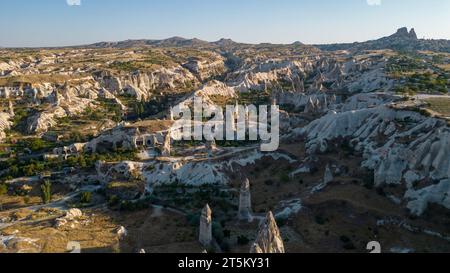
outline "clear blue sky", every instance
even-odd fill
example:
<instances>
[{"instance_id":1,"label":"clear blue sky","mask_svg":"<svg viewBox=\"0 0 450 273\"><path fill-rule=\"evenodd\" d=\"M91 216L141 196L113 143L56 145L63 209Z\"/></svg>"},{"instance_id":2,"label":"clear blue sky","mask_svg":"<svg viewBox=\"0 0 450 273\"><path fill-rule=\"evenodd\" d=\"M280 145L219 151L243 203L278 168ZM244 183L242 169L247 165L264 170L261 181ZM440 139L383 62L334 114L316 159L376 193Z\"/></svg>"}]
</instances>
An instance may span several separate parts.
<instances>
[{"instance_id":1,"label":"clear blue sky","mask_svg":"<svg viewBox=\"0 0 450 273\"><path fill-rule=\"evenodd\" d=\"M361 41L389 35L402 26L415 27L419 37L450 39L450 0L0 0L0 46L57 46L83 44L101 41L111 41L146 38L151 39L167 38L172 36L195 37L210 41L225 37L241 42L257 43L261 42L288 43L299 41L306 43L324 43ZM68 5L67 1L81 1L81 5ZM366 1L381 1L381 5L369 5Z\"/></svg>"}]
</instances>

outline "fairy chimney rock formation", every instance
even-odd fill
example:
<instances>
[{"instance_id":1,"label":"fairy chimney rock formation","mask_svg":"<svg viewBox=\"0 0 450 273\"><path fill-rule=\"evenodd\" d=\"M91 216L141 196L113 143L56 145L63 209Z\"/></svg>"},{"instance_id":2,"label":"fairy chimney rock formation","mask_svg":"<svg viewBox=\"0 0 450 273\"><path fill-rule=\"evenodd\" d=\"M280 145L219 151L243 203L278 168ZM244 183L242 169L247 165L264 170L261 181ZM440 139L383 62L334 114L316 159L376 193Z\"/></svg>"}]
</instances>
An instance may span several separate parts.
<instances>
[{"instance_id":1,"label":"fairy chimney rock formation","mask_svg":"<svg viewBox=\"0 0 450 273\"><path fill-rule=\"evenodd\" d=\"M170 157L171 153L171 132L169 131L165 137L164 143L162 149L162 156L166 157Z\"/></svg>"},{"instance_id":2,"label":"fairy chimney rock formation","mask_svg":"<svg viewBox=\"0 0 450 273\"><path fill-rule=\"evenodd\" d=\"M13 104L11 100L9 100L9 106L8 104L9 110L9 115L12 117L16 116L15 115Z\"/></svg>"},{"instance_id":3,"label":"fairy chimney rock formation","mask_svg":"<svg viewBox=\"0 0 450 273\"><path fill-rule=\"evenodd\" d=\"M324 175L324 179L323 183L327 184L333 181L334 179L332 172L329 165L327 165Z\"/></svg>"},{"instance_id":4,"label":"fairy chimney rock formation","mask_svg":"<svg viewBox=\"0 0 450 273\"><path fill-rule=\"evenodd\" d=\"M246 180L242 183L240 191L239 206L238 219L241 220L245 220L250 222L253 220L251 206L251 198L250 183L248 179L244 179Z\"/></svg>"},{"instance_id":5,"label":"fairy chimney rock formation","mask_svg":"<svg viewBox=\"0 0 450 273\"><path fill-rule=\"evenodd\" d=\"M170 107L169 115L169 119L170 121L174 121L174 114L173 109L174 108Z\"/></svg>"},{"instance_id":6,"label":"fairy chimney rock formation","mask_svg":"<svg viewBox=\"0 0 450 273\"><path fill-rule=\"evenodd\" d=\"M212 212L208 204L207 204L202 211L200 221L199 242L204 246L210 246L210 245L212 241Z\"/></svg>"},{"instance_id":7,"label":"fairy chimney rock formation","mask_svg":"<svg viewBox=\"0 0 450 273\"><path fill-rule=\"evenodd\" d=\"M285 253L284 244L280 234L280 232L275 220L272 212L269 212L266 217L266 218L260 227L260 229L256 239L249 253L260 253L264 254L269 253Z\"/></svg>"},{"instance_id":8,"label":"fairy chimney rock formation","mask_svg":"<svg viewBox=\"0 0 450 273\"><path fill-rule=\"evenodd\" d=\"M205 147L207 152L208 152L208 157L212 157L213 153L217 148L217 146L215 141L214 139L210 141L206 141Z\"/></svg>"}]
</instances>

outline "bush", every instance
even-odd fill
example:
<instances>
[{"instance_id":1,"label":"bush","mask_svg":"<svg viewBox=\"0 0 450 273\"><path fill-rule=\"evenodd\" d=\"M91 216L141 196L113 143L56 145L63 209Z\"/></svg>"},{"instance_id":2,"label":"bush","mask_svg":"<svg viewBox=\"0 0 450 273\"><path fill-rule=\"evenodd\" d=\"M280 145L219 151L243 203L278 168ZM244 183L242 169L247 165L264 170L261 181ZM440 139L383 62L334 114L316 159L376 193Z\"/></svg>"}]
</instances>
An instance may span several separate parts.
<instances>
[{"instance_id":1,"label":"bush","mask_svg":"<svg viewBox=\"0 0 450 273\"><path fill-rule=\"evenodd\" d=\"M198 213L191 213L186 216L186 218L188 222L191 226L198 226L200 219L200 214Z\"/></svg>"},{"instance_id":2,"label":"bush","mask_svg":"<svg viewBox=\"0 0 450 273\"><path fill-rule=\"evenodd\" d=\"M52 199L51 186L51 182L47 180L41 186L41 198L43 203L46 204L50 203Z\"/></svg>"},{"instance_id":3,"label":"bush","mask_svg":"<svg viewBox=\"0 0 450 273\"><path fill-rule=\"evenodd\" d=\"M288 174L286 173L282 174L280 176L280 181L284 183L286 183L290 182L290 178Z\"/></svg>"},{"instance_id":4,"label":"bush","mask_svg":"<svg viewBox=\"0 0 450 273\"><path fill-rule=\"evenodd\" d=\"M91 203L92 199L92 192L83 192L80 197L80 202L84 204L86 204Z\"/></svg>"},{"instance_id":5,"label":"bush","mask_svg":"<svg viewBox=\"0 0 450 273\"><path fill-rule=\"evenodd\" d=\"M0 184L0 195L4 195L7 194L8 190L8 188L6 184Z\"/></svg>"},{"instance_id":6,"label":"bush","mask_svg":"<svg viewBox=\"0 0 450 273\"><path fill-rule=\"evenodd\" d=\"M220 224L221 223L215 222L213 220L212 227L212 232L213 236L220 245L222 243L224 239L224 235L223 228Z\"/></svg>"},{"instance_id":7,"label":"bush","mask_svg":"<svg viewBox=\"0 0 450 273\"><path fill-rule=\"evenodd\" d=\"M352 250L356 249L356 248L351 239L348 237L344 235L343 234L340 238L340 239L343 243L343 248L347 250Z\"/></svg>"},{"instance_id":8,"label":"bush","mask_svg":"<svg viewBox=\"0 0 450 273\"><path fill-rule=\"evenodd\" d=\"M237 241L238 245L247 245L250 241L246 236L242 235L240 236L238 236Z\"/></svg>"},{"instance_id":9,"label":"bush","mask_svg":"<svg viewBox=\"0 0 450 273\"><path fill-rule=\"evenodd\" d=\"M231 251L229 250L231 249L229 243L225 241L223 241L220 245L221 250L226 253Z\"/></svg>"},{"instance_id":10,"label":"bush","mask_svg":"<svg viewBox=\"0 0 450 273\"><path fill-rule=\"evenodd\" d=\"M120 201L118 197L119 196L113 195L109 197L108 201L108 205L110 206L114 206L118 204L119 204Z\"/></svg>"},{"instance_id":11,"label":"bush","mask_svg":"<svg viewBox=\"0 0 450 273\"><path fill-rule=\"evenodd\" d=\"M229 230L223 230L224 236L226 238L230 238L231 236L231 231Z\"/></svg>"},{"instance_id":12,"label":"bush","mask_svg":"<svg viewBox=\"0 0 450 273\"><path fill-rule=\"evenodd\" d=\"M276 220L278 227L282 227L286 225L288 220L287 218L283 217L277 217Z\"/></svg>"}]
</instances>

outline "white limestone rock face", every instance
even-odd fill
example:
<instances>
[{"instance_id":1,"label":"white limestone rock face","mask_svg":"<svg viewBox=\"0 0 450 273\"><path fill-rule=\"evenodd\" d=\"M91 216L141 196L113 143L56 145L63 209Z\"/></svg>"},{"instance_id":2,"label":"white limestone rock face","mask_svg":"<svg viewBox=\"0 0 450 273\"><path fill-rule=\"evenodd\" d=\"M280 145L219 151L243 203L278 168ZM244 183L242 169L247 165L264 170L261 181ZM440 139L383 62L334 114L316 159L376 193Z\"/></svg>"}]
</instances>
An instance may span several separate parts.
<instances>
[{"instance_id":1,"label":"white limestone rock face","mask_svg":"<svg viewBox=\"0 0 450 273\"><path fill-rule=\"evenodd\" d=\"M419 216L423 214L427 208L430 203L439 204L449 209L450 209L450 179L440 181L438 184L429 186L425 188L418 190L410 189L406 192L405 197L409 201L407 205L408 209L414 214Z\"/></svg>"},{"instance_id":2,"label":"white limestone rock face","mask_svg":"<svg viewBox=\"0 0 450 273\"><path fill-rule=\"evenodd\" d=\"M6 136L6 135L5 131L10 129L12 124L10 121L11 117L11 115L7 113L1 112L0 113L0 143L3 141Z\"/></svg>"},{"instance_id":3,"label":"white limestone rock face","mask_svg":"<svg viewBox=\"0 0 450 273\"><path fill-rule=\"evenodd\" d=\"M199 241L202 245L206 247L211 245L212 241L212 212L208 204L207 204L202 211L200 219L199 237Z\"/></svg>"},{"instance_id":4,"label":"white limestone rock face","mask_svg":"<svg viewBox=\"0 0 450 273\"><path fill-rule=\"evenodd\" d=\"M279 230L272 212L269 212L266 217L265 221L261 225L256 239L254 243L251 248L250 253L285 253L284 244L280 234Z\"/></svg>"},{"instance_id":5,"label":"white limestone rock face","mask_svg":"<svg viewBox=\"0 0 450 273\"><path fill-rule=\"evenodd\" d=\"M182 66L186 68L198 78L199 80L204 81L214 76L222 74L225 70L224 58L220 55L216 53L211 53L206 59L192 58L186 63Z\"/></svg>"},{"instance_id":6,"label":"white limestone rock face","mask_svg":"<svg viewBox=\"0 0 450 273\"><path fill-rule=\"evenodd\" d=\"M77 209L70 209L66 214L66 218L71 220L74 219L78 218L83 216L83 214L81 210Z\"/></svg>"},{"instance_id":7,"label":"white limestone rock face","mask_svg":"<svg viewBox=\"0 0 450 273\"><path fill-rule=\"evenodd\" d=\"M121 226L117 228L116 233L119 238L119 240L121 240L125 239L126 236L128 236L128 232L126 228L122 226Z\"/></svg>"},{"instance_id":8,"label":"white limestone rock face","mask_svg":"<svg viewBox=\"0 0 450 273\"><path fill-rule=\"evenodd\" d=\"M149 94L145 91L142 90L138 87L132 84L129 84L123 89L125 94L135 97L138 101L147 101L149 98Z\"/></svg>"},{"instance_id":9,"label":"white limestone rock face","mask_svg":"<svg viewBox=\"0 0 450 273\"><path fill-rule=\"evenodd\" d=\"M172 141L171 137L171 133L169 131L165 137L164 142L162 149L161 154L163 157L170 157L171 155L171 141Z\"/></svg>"},{"instance_id":10,"label":"white limestone rock face","mask_svg":"<svg viewBox=\"0 0 450 273\"><path fill-rule=\"evenodd\" d=\"M57 106L49 110L45 111L37 114L28 118L27 123L27 132L31 134L34 133L39 134L43 134L49 130L49 129L57 124L56 119L59 118L66 117L67 115L66 111L61 107Z\"/></svg>"},{"instance_id":11,"label":"white limestone rock face","mask_svg":"<svg viewBox=\"0 0 450 273\"><path fill-rule=\"evenodd\" d=\"M247 179L245 179L242 184L240 189L239 206L238 219L250 222L253 220L252 214L251 201L250 181Z\"/></svg>"},{"instance_id":12,"label":"white limestone rock face","mask_svg":"<svg viewBox=\"0 0 450 273\"><path fill-rule=\"evenodd\" d=\"M393 81L386 76L384 70L386 60L373 56L357 56L348 61L343 61L335 57L317 54L315 57L314 55L293 60L279 58L267 59L258 57L246 59L240 69L228 75L226 81L230 86L234 86L239 92L246 92L249 90L257 90L262 91L270 89L285 92L305 94L321 93L331 90L345 90L349 93L372 92L376 90L388 90L392 85ZM305 88L306 84L310 85Z\"/></svg>"},{"instance_id":13,"label":"white limestone rock face","mask_svg":"<svg viewBox=\"0 0 450 273\"><path fill-rule=\"evenodd\" d=\"M95 108L93 100L97 98L97 92L92 89L94 85L88 82L86 84L82 84L75 87L64 86L60 92L54 89L52 93L48 96L52 98L54 104L46 110L28 118L27 123L27 132L31 134L36 134L41 135L48 131L51 127L56 125L56 119L68 116L75 116L81 114L88 108ZM80 97L81 96L91 96L92 99Z\"/></svg>"},{"instance_id":14,"label":"white limestone rock face","mask_svg":"<svg viewBox=\"0 0 450 273\"><path fill-rule=\"evenodd\" d=\"M79 224L78 220L82 217L83 217L83 214L81 210L77 209L69 209L71 210L67 211L65 216L60 218L56 219L55 224L55 228L61 228L67 226L69 226L73 228L78 224Z\"/></svg>"},{"instance_id":15,"label":"white limestone rock face","mask_svg":"<svg viewBox=\"0 0 450 273\"><path fill-rule=\"evenodd\" d=\"M163 90L168 89L172 90L185 88L191 85L198 85L198 79L187 69L180 66L174 66L172 67L162 67L149 72L137 71L129 74L113 75L110 73L101 73L95 76L96 79L100 84L103 87L114 94L118 94L124 91L125 87L132 86L137 93L148 98L150 96L151 92L159 89Z\"/></svg>"},{"instance_id":16,"label":"white limestone rock face","mask_svg":"<svg viewBox=\"0 0 450 273\"><path fill-rule=\"evenodd\" d=\"M220 96L224 97L233 98L237 96L237 94L234 88L230 87L224 83L214 80L209 82L204 85L198 90L195 93L195 95L200 96L206 97L213 96Z\"/></svg>"},{"instance_id":17,"label":"white limestone rock face","mask_svg":"<svg viewBox=\"0 0 450 273\"><path fill-rule=\"evenodd\" d=\"M331 170L329 165L327 165L326 168L324 175L323 183L326 184L327 184L333 181L334 179L333 174Z\"/></svg>"},{"instance_id":18,"label":"white limestone rock face","mask_svg":"<svg viewBox=\"0 0 450 273\"><path fill-rule=\"evenodd\" d=\"M407 187L411 188L413 183L427 177L435 181L444 181L450 177L450 130L444 121L434 118L425 117L416 112L401 110L395 110L387 106L379 106L373 108L357 110L339 113L333 112L319 119L312 122L304 128L295 130L297 134L305 135L307 142L306 147L309 154L313 154L317 152L326 152L333 141L346 139L355 150L362 153L364 159L362 166L374 170L375 186L382 186L386 184L397 184L406 183ZM435 202L444 205L446 201L442 199ZM421 209L414 209L414 211L421 211Z\"/></svg>"}]
</instances>

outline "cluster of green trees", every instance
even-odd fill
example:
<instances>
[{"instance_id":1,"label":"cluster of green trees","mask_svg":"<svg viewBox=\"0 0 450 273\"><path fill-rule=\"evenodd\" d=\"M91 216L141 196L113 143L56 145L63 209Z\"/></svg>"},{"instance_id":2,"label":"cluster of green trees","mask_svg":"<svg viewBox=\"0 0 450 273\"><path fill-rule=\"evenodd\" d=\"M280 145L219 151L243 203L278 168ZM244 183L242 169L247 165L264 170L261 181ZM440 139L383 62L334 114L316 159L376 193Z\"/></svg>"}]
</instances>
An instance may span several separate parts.
<instances>
[{"instance_id":1,"label":"cluster of green trees","mask_svg":"<svg viewBox=\"0 0 450 273\"><path fill-rule=\"evenodd\" d=\"M440 93L445 94L450 91L450 75L443 73L439 74L435 74L428 72L423 73L415 73L410 76L404 77L405 83L399 86L397 86L395 92L403 94L413 95L419 92L424 93Z\"/></svg>"},{"instance_id":2,"label":"cluster of green trees","mask_svg":"<svg viewBox=\"0 0 450 273\"><path fill-rule=\"evenodd\" d=\"M110 162L114 161L133 160L137 160L137 151L133 150L126 150L118 149L117 151L101 154L96 153L94 154L86 154L86 153L75 156L70 156L67 160L59 159L37 160L38 159L19 160L18 158L13 158L0 162L0 169L8 169L8 172L4 173L0 178L3 180L7 180L23 176L35 176L44 172L55 171L60 171L67 167L86 168L93 168L98 160Z\"/></svg>"},{"instance_id":3,"label":"cluster of green trees","mask_svg":"<svg viewBox=\"0 0 450 273\"><path fill-rule=\"evenodd\" d=\"M391 57L388 62L387 65L386 70L387 72L392 74L399 73L404 73L419 70L427 69L429 66L419 58L417 57L406 55L398 55L400 56Z\"/></svg>"}]
</instances>

